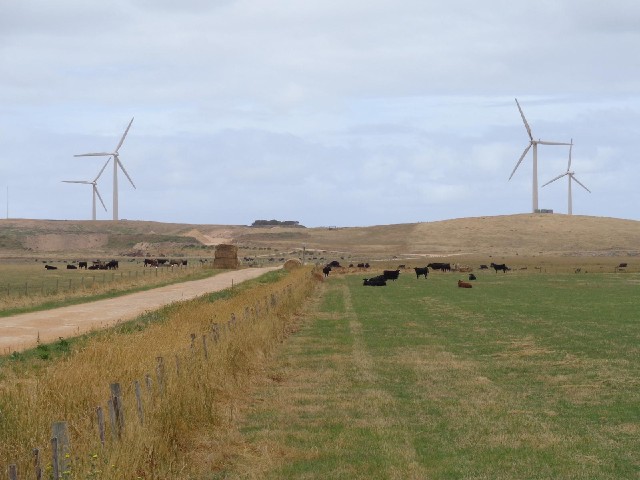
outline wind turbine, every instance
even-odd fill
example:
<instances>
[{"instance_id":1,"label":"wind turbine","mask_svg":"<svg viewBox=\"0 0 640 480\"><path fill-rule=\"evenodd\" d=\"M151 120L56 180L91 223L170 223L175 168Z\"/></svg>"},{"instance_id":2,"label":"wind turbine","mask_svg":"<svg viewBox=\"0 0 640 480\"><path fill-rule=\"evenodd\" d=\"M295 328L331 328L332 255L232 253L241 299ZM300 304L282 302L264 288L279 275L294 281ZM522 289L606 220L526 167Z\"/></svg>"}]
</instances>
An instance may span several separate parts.
<instances>
[{"instance_id":1,"label":"wind turbine","mask_svg":"<svg viewBox=\"0 0 640 480\"><path fill-rule=\"evenodd\" d=\"M93 194L92 203L92 220L96 220L96 195L102 204L103 208L107 211L106 207L102 198L97 188L97 181L105 169L110 160L110 157L100 171L96 177L91 181L61 181L67 183L71 183L88 184L92 185Z\"/></svg>"},{"instance_id":2,"label":"wind turbine","mask_svg":"<svg viewBox=\"0 0 640 480\"><path fill-rule=\"evenodd\" d=\"M571 145L568 143L556 142L540 140L534 140L530 127L518 102L516 98L515 100L517 105L530 140L529 144L525 149L513 170L508 180L512 178L515 172L520 165L530 149L533 147L533 164L532 187L532 210L534 214L538 209L538 183L537 160L537 153L538 145Z\"/></svg>"},{"instance_id":3,"label":"wind turbine","mask_svg":"<svg viewBox=\"0 0 640 480\"><path fill-rule=\"evenodd\" d=\"M119 150L122 145L134 119L132 118L114 152L87 153L85 154L74 155L75 157L92 156L106 156L113 157L114 161L113 180L113 220L118 220L118 179L117 181L118 168L120 168L135 189L135 185L123 165L119 158Z\"/></svg>"},{"instance_id":4,"label":"wind turbine","mask_svg":"<svg viewBox=\"0 0 640 480\"><path fill-rule=\"evenodd\" d=\"M572 158L571 154L572 150L572 141L571 141L568 164L566 172L554 178L541 186L543 187L565 176L569 177L568 178L568 215L572 215L572 181L575 181L577 183L590 193L592 192L588 188L575 178L575 172L570 171Z\"/></svg>"}]
</instances>

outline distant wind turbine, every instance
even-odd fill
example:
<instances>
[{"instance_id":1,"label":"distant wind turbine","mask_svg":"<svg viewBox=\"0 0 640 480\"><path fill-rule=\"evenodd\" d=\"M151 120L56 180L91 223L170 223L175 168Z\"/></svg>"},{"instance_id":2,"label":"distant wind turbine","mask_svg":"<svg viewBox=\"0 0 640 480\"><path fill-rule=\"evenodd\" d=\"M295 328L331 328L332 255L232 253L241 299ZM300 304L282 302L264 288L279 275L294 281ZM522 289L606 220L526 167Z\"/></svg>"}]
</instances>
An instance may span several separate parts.
<instances>
[{"instance_id":1,"label":"distant wind turbine","mask_svg":"<svg viewBox=\"0 0 640 480\"><path fill-rule=\"evenodd\" d=\"M93 190L92 199L92 220L96 220L96 195L101 202L105 211L107 211L106 207L102 198L97 188L97 181L104 171L111 158L109 158L104 165L96 177L91 181L63 181L61 182L68 183L88 184L92 185L92 192Z\"/></svg>"},{"instance_id":2,"label":"distant wind turbine","mask_svg":"<svg viewBox=\"0 0 640 480\"><path fill-rule=\"evenodd\" d=\"M571 167L572 158L571 154L573 145L571 141L568 164L566 172L554 178L541 186L543 187L565 176L569 177L568 178L568 215L572 215L572 181L574 181L584 188L587 192L592 193L588 188L575 178L575 172L570 171Z\"/></svg>"},{"instance_id":3,"label":"distant wind turbine","mask_svg":"<svg viewBox=\"0 0 640 480\"><path fill-rule=\"evenodd\" d=\"M525 149L513 170L509 178L509 181L511 179L532 146L533 146L533 164L532 187L532 210L534 214L538 211L538 183L537 160L537 148L539 144L544 145L571 145L568 143L556 142L540 140L534 140L530 127L518 102L516 98L515 100L517 105L530 140L529 144Z\"/></svg>"},{"instance_id":4,"label":"distant wind turbine","mask_svg":"<svg viewBox=\"0 0 640 480\"><path fill-rule=\"evenodd\" d=\"M134 119L132 118L114 152L87 153L85 154L74 155L75 157L92 156L106 156L113 157L114 161L113 182L113 220L118 220L118 179L117 181L118 168L120 168L135 189L135 185L123 165L119 158L119 150L122 145Z\"/></svg>"}]
</instances>

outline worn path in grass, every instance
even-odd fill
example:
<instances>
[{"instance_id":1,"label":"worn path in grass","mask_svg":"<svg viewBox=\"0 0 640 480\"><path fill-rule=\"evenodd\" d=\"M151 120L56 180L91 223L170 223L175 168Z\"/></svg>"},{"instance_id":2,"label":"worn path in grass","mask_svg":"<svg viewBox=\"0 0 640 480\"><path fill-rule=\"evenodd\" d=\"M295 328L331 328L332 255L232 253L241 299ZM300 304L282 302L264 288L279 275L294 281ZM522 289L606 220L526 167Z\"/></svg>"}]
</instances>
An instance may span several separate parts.
<instances>
[{"instance_id":1,"label":"worn path in grass","mask_svg":"<svg viewBox=\"0 0 640 480\"><path fill-rule=\"evenodd\" d=\"M0 354L8 354L14 351L20 351L37 346L37 342L49 343L61 337L67 338L79 335L96 329L109 327L123 321L131 320L144 313L177 301L189 300L208 293L222 290L281 267L267 267L236 270L219 274L205 279L179 283L115 298L96 301L44 311L26 313L0 319Z\"/></svg>"}]
</instances>

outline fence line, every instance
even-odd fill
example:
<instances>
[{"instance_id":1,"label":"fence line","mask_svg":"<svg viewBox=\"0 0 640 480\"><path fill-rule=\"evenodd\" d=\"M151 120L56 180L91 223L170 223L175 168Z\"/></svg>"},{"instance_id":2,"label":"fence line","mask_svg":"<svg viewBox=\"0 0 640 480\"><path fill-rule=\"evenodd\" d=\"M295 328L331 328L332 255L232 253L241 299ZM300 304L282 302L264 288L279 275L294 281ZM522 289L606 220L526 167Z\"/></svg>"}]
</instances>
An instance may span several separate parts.
<instances>
[{"instance_id":1,"label":"fence line","mask_svg":"<svg viewBox=\"0 0 640 480\"><path fill-rule=\"evenodd\" d=\"M62 278L58 277L54 279L28 280L21 282L0 284L0 297L10 298L52 295L68 292L75 292L109 284L119 282L143 279L151 277L157 278L162 276L183 274L187 276L197 268L201 268L200 264L174 268L170 267L148 268L116 272L112 271L105 271L101 273L83 274L78 278Z\"/></svg>"},{"instance_id":2,"label":"fence line","mask_svg":"<svg viewBox=\"0 0 640 480\"><path fill-rule=\"evenodd\" d=\"M202 342L195 342L198 336L195 332L190 334L183 358L187 364L198 359L207 363L210 361L209 343L213 349L224 340L229 340L231 334L243 324L248 327L264 319L280 304L283 297L292 297L293 291L292 285L287 285L279 292L255 301L252 306L245 306L242 315L231 314L227 323L212 322L202 336ZM134 380L133 385L135 400L136 415L126 415L122 388L119 382L109 384L110 393L107 403L110 421L109 426L113 445L123 442L127 418L137 418L140 426L144 428L145 422L144 399L152 400L146 404L156 408L161 408L169 375L164 357L157 355L155 373L156 390L152 389L153 382L149 373L144 374L145 391L143 396L140 380ZM66 422L58 421L53 424L50 443L52 463L52 479L57 480L69 475L70 440ZM106 428L102 406L98 405L95 410L98 440L103 449L107 449L111 446L106 441ZM40 465L40 450L36 447L32 451L34 457L33 466L36 479L42 479L42 469ZM175 354L175 379L181 380L181 355ZM8 465L9 480L19 480L16 464ZM22 478L32 478L25 473ZM284 329L278 336L285 335Z\"/></svg>"}]
</instances>

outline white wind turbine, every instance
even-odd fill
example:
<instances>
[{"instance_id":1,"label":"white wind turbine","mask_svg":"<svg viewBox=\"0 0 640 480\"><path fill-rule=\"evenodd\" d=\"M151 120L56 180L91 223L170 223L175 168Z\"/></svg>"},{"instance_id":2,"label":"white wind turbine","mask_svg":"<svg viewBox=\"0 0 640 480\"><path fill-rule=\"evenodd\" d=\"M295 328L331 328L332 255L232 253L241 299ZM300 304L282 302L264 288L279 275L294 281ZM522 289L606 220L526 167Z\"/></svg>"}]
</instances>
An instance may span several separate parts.
<instances>
[{"instance_id":1,"label":"white wind turbine","mask_svg":"<svg viewBox=\"0 0 640 480\"><path fill-rule=\"evenodd\" d=\"M93 194L92 195L92 220L96 220L96 195L102 204L103 208L107 211L106 207L102 198L97 188L97 181L105 169L110 160L110 157L100 171L96 177L91 181L63 181L61 182L68 183L88 184L92 185Z\"/></svg>"},{"instance_id":2,"label":"white wind turbine","mask_svg":"<svg viewBox=\"0 0 640 480\"><path fill-rule=\"evenodd\" d=\"M568 178L568 215L572 215L572 181L574 181L584 188L587 192L592 193L588 188L575 178L575 172L571 171L571 164L572 158L571 154L572 150L572 141L571 143L569 153L569 157L568 164L566 172L554 178L541 186L543 187L565 176L569 177Z\"/></svg>"},{"instance_id":3,"label":"white wind turbine","mask_svg":"<svg viewBox=\"0 0 640 480\"><path fill-rule=\"evenodd\" d=\"M515 100L517 105L530 140L529 144L525 149L513 170L508 180L510 180L528 152L533 145L533 164L532 187L532 210L534 214L538 209L538 183L537 160L537 148L539 144L544 145L570 145L569 143L546 141L538 139L539 140L534 140L530 127L518 102L516 98Z\"/></svg>"},{"instance_id":4,"label":"white wind turbine","mask_svg":"<svg viewBox=\"0 0 640 480\"><path fill-rule=\"evenodd\" d=\"M114 161L113 182L113 220L118 220L118 182L117 178L118 168L120 168L126 176L134 188L135 189L135 185L127 172L119 158L119 150L122 145L134 119L132 118L114 152L87 153L85 154L74 155L75 157L92 156L106 156L113 157Z\"/></svg>"}]
</instances>

